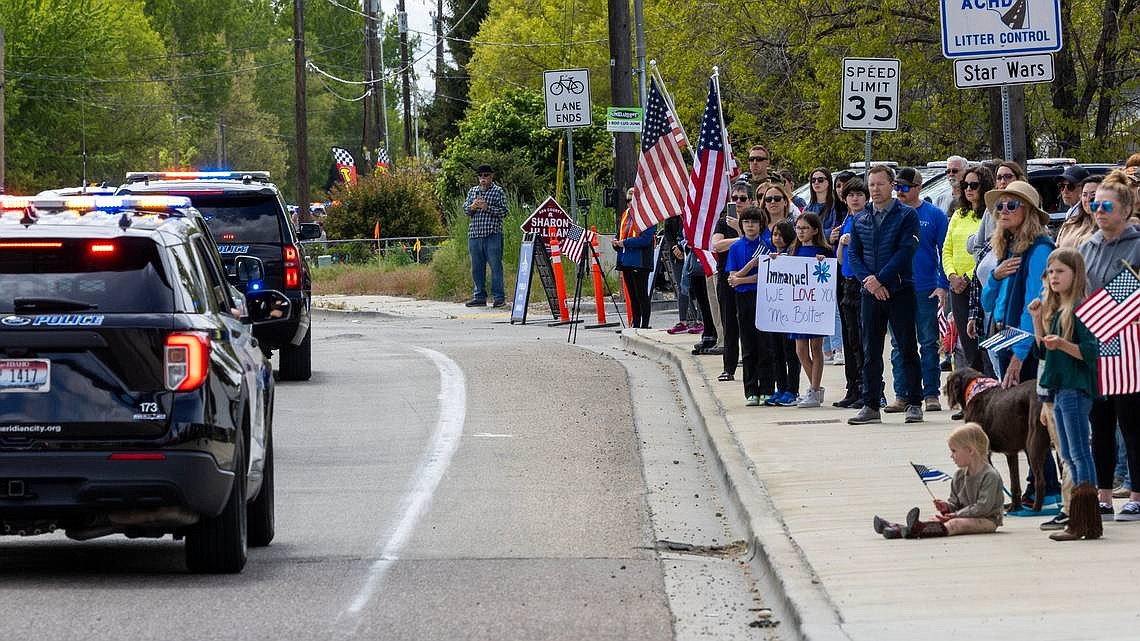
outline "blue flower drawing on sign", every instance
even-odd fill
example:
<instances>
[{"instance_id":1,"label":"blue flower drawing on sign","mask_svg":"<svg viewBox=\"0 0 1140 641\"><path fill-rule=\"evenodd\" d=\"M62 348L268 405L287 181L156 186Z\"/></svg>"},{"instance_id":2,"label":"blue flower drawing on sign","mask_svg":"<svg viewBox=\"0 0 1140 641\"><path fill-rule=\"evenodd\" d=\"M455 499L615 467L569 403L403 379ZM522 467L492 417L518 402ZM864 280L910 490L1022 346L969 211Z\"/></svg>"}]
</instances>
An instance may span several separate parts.
<instances>
[{"instance_id":1,"label":"blue flower drawing on sign","mask_svg":"<svg viewBox=\"0 0 1140 641\"><path fill-rule=\"evenodd\" d=\"M819 262L815 266L813 275L816 279L818 283L827 283L831 276L829 263Z\"/></svg>"}]
</instances>

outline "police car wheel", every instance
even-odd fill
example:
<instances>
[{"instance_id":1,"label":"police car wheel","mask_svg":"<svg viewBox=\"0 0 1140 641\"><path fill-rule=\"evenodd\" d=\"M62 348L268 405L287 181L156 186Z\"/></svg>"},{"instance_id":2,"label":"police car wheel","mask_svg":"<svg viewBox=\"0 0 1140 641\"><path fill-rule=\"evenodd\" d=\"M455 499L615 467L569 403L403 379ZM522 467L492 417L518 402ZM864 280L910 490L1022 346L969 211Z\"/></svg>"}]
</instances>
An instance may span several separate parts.
<instances>
[{"instance_id":1,"label":"police car wheel","mask_svg":"<svg viewBox=\"0 0 1140 641\"><path fill-rule=\"evenodd\" d=\"M302 381L309 380L311 376L311 327L299 345L285 345L280 350L279 376L281 380L294 381Z\"/></svg>"},{"instance_id":2,"label":"police car wheel","mask_svg":"<svg viewBox=\"0 0 1140 641\"><path fill-rule=\"evenodd\" d=\"M249 503L247 511L248 527L248 546L253 547L261 547L268 546L275 536L274 483L274 460L273 455L272 432L268 431L267 435L261 487L257 497Z\"/></svg>"},{"instance_id":3,"label":"police car wheel","mask_svg":"<svg viewBox=\"0 0 1140 641\"><path fill-rule=\"evenodd\" d=\"M204 518L194 525L186 535L185 550L187 567L191 572L205 574L239 573L243 569L247 559L247 514L245 498L247 465L240 433L235 442L235 469L234 480L228 500L220 515L210 518Z\"/></svg>"}]
</instances>

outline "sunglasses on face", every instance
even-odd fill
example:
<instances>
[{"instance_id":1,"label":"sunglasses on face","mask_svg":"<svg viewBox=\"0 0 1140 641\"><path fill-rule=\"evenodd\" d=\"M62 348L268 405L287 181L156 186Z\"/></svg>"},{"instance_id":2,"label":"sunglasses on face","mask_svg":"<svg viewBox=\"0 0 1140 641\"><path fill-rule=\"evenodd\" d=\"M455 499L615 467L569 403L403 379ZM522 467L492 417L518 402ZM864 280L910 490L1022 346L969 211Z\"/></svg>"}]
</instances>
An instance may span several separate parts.
<instances>
[{"instance_id":1,"label":"sunglasses on face","mask_svg":"<svg viewBox=\"0 0 1140 641\"><path fill-rule=\"evenodd\" d=\"M1022 202L1018 200L1010 200L1008 201L1003 201L997 202L994 206L994 211L999 214L1003 213L1012 213L1022 206Z\"/></svg>"},{"instance_id":2,"label":"sunglasses on face","mask_svg":"<svg viewBox=\"0 0 1140 641\"><path fill-rule=\"evenodd\" d=\"M1090 201L1090 210L1093 212L1098 212L1103 210L1104 212L1109 214L1113 213L1114 206L1112 202L1107 200L1099 201Z\"/></svg>"},{"instance_id":3,"label":"sunglasses on face","mask_svg":"<svg viewBox=\"0 0 1140 641\"><path fill-rule=\"evenodd\" d=\"M772 196L764 196L764 203L773 203L782 202L785 198L781 195L776 195Z\"/></svg>"},{"instance_id":4,"label":"sunglasses on face","mask_svg":"<svg viewBox=\"0 0 1140 641\"><path fill-rule=\"evenodd\" d=\"M1009 174L997 174L995 178L999 181L1011 181L1015 179L1015 175L1011 173Z\"/></svg>"},{"instance_id":5,"label":"sunglasses on face","mask_svg":"<svg viewBox=\"0 0 1140 641\"><path fill-rule=\"evenodd\" d=\"M947 173L953 175L961 173L962 169L953 168L949 168L951 169L947 169Z\"/></svg>"},{"instance_id":6,"label":"sunglasses on face","mask_svg":"<svg viewBox=\"0 0 1140 641\"><path fill-rule=\"evenodd\" d=\"M909 193L913 186L899 183L895 183L894 187L897 192L902 194Z\"/></svg>"},{"instance_id":7,"label":"sunglasses on face","mask_svg":"<svg viewBox=\"0 0 1140 641\"><path fill-rule=\"evenodd\" d=\"M481 173L477 176L481 178L487 177L491 177L493 175L489 173Z\"/></svg>"},{"instance_id":8,"label":"sunglasses on face","mask_svg":"<svg viewBox=\"0 0 1140 641\"><path fill-rule=\"evenodd\" d=\"M734 195L731 199L735 202L747 202L749 199L749 197L745 195Z\"/></svg>"},{"instance_id":9,"label":"sunglasses on face","mask_svg":"<svg viewBox=\"0 0 1140 641\"><path fill-rule=\"evenodd\" d=\"M970 190L976 190L980 189L981 183L980 181L972 181L968 182L962 182L962 188Z\"/></svg>"},{"instance_id":10,"label":"sunglasses on face","mask_svg":"<svg viewBox=\"0 0 1140 641\"><path fill-rule=\"evenodd\" d=\"M1067 191L1075 190L1077 186L1071 183L1067 182L1061 182L1059 185L1060 189Z\"/></svg>"},{"instance_id":11,"label":"sunglasses on face","mask_svg":"<svg viewBox=\"0 0 1140 641\"><path fill-rule=\"evenodd\" d=\"M824 183L829 182L827 178L823 176L815 176L817 177L812 177L810 180L811 183Z\"/></svg>"},{"instance_id":12,"label":"sunglasses on face","mask_svg":"<svg viewBox=\"0 0 1140 641\"><path fill-rule=\"evenodd\" d=\"M748 159L749 162L764 162L770 159L766 156L750 156Z\"/></svg>"}]
</instances>

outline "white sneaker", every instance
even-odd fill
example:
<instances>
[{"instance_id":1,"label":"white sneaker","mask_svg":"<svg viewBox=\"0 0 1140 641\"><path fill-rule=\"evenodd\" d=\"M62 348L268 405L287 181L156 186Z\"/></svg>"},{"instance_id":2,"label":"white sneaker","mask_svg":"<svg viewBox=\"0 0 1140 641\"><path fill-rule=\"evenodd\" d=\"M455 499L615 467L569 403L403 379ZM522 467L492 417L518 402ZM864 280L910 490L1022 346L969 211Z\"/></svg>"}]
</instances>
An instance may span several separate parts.
<instances>
[{"instance_id":1,"label":"white sneaker","mask_svg":"<svg viewBox=\"0 0 1140 641\"><path fill-rule=\"evenodd\" d=\"M818 397L818 391L816 390L809 389L802 399L796 406L800 408L813 408L820 407L821 403Z\"/></svg>"},{"instance_id":2,"label":"white sneaker","mask_svg":"<svg viewBox=\"0 0 1140 641\"><path fill-rule=\"evenodd\" d=\"M844 365L845 363L843 350L837 350L833 356L832 365Z\"/></svg>"}]
</instances>

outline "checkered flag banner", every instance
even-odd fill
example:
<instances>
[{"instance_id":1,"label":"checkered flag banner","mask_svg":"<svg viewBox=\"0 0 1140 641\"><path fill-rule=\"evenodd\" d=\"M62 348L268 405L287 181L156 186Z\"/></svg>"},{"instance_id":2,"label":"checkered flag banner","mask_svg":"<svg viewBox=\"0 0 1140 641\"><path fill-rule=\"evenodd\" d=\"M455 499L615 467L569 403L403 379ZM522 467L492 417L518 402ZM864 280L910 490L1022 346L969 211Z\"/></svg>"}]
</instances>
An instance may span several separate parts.
<instances>
[{"instance_id":1,"label":"checkered flag banner","mask_svg":"<svg viewBox=\"0 0 1140 641\"><path fill-rule=\"evenodd\" d=\"M1101 342L1108 341L1115 337L1131 322L1140 317L1140 280L1130 269L1126 268L1090 296L1074 310L1075 314Z\"/></svg>"},{"instance_id":2,"label":"checkered flag banner","mask_svg":"<svg viewBox=\"0 0 1140 641\"><path fill-rule=\"evenodd\" d=\"M595 234L581 226L576 225L572 225L567 232L561 244L562 253L574 263L580 262L585 246L591 244Z\"/></svg>"},{"instance_id":3,"label":"checkered flag banner","mask_svg":"<svg viewBox=\"0 0 1140 641\"><path fill-rule=\"evenodd\" d=\"M391 162L390 158L385 148L381 147L375 150L376 163L375 164L375 170L383 174L388 173Z\"/></svg>"},{"instance_id":4,"label":"checkered flag banner","mask_svg":"<svg viewBox=\"0 0 1140 641\"><path fill-rule=\"evenodd\" d=\"M343 183L350 184L355 184L357 178L357 174L355 160L351 153L346 149L340 147L332 146L331 151L333 157L335 172L338 180Z\"/></svg>"}]
</instances>

